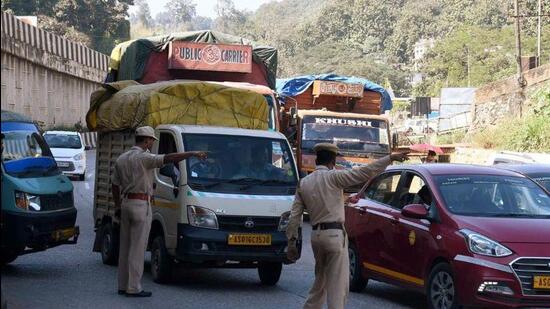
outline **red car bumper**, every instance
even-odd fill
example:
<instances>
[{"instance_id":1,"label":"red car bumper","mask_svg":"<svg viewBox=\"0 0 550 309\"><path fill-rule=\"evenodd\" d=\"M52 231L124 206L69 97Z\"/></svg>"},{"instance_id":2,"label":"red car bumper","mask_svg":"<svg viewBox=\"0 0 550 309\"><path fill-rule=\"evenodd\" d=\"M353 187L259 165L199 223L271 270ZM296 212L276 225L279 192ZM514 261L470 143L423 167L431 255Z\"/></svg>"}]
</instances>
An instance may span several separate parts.
<instances>
[{"instance_id":1,"label":"red car bumper","mask_svg":"<svg viewBox=\"0 0 550 309\"><path fill-rule=\"evenodd\" d=\"M453 260L452 265L455 275L457 294L462 305L487 308L520 308L529 307L533 308L550 307L550 290L542 289L534 289L532 283L534 275L550 275L545 269L526 266L522 266L530 272L524 272L520 270L515 266L511 268L510 264L516 265L520 258L516 257L511 257L499 259L495 263L495 259L458 255ZM539 261L549 267L550 258L544 258ZM523 261L532 263L535 260L527 258L521 258ZM521 276L522 283L517 275Z\"/></svg>"}]
</instances>

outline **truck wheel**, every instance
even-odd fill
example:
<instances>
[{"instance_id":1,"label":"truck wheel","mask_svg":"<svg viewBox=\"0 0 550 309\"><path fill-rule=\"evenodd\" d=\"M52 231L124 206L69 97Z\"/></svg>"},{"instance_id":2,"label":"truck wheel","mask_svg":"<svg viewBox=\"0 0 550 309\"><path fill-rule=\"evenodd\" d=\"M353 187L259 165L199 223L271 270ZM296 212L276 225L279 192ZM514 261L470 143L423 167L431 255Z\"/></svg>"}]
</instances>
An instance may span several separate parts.
<instances>
[{"instance_id":1,"label":"truck wheel","mask_svg":"<svg viewBox=\"0 0 550 309\"><path fill-rule=\"evenodd\" d=\"M457 293L452 270L449 264L445 263L438 263L432 270L429 277L427 289L427 298L429 309L455 309L459 308Z\"/></svg>"},{"instance_id":2,"label":"truck wheel","mask_svg":"<svg viewBox=\"0 0 550 309\"><path fill-rule=\"evenodd\" d=\"M259 262L258 268L258 272L260 280L263 285L271 286L275 285L279 281L282 270L282 262Z\"/></svg>"},{"instance_id":3,"label":"truck wheel","mask_svg":"<svg viewBox=\"0 0 550 309\"><path fill-rule=\"evenodd\" d=\"M107 265L118 265L119 245L119 239L118 234L111 223L107 223L102 227L101 244L101 252L102 262Z\"/></svg>"},{"instance_id":4,"label":"truck wheel","mask_svg":"<svg viewBox=\"0 0 550 309\"><path fill-rule=\"evenodd\" d=\"M167 283L171 276L172 264L172 260L167 251L165 245L164 236L156 236L153 241L151 247L151 271L154 282L159 283Z\"/></svg>"},{"instance_id":5,"label":"truck wheel","mask_svg":"<svg viewBox=\"0 0 550 309\"><path fill-rule=\"evenodd\" d=\"M16 250L10 249L2 249L2 251L0 255L0 264L3 266L12 262L18 257L18 253Z\"/></svg>"},{"instance_id":6,"label":"truck wheel","mask_svg":"<svg viewBox=\"0 0 550 309\"><path fill-rule=\"evenodd\" d=\"M350 276L350 281L349 285L350 291L355 292L362 292L367 285L369 279L363 278L361 263L356 246L352 243L350 243L348 249L349 256Z\"/></svg>"}]
</instances>

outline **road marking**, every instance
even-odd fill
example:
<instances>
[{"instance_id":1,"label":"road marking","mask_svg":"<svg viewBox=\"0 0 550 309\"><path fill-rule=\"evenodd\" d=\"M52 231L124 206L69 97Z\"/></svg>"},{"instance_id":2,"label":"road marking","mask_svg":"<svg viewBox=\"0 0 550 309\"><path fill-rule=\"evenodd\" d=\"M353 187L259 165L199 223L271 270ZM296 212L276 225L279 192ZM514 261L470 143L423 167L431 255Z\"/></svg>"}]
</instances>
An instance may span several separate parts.
<instances>
[{"instance_id":1,"label":"road marking","mask_svg":"<svg viewBox=\"0 0 550 309\"><path fill-rule=\"evenodd\" d=\"M395 278L411 283L421 286L424 286L424 280L398 272L382 267L372 264L365 262L363 264L365 268L387 275L391 277Z\"/></svg>"}]
</instances>

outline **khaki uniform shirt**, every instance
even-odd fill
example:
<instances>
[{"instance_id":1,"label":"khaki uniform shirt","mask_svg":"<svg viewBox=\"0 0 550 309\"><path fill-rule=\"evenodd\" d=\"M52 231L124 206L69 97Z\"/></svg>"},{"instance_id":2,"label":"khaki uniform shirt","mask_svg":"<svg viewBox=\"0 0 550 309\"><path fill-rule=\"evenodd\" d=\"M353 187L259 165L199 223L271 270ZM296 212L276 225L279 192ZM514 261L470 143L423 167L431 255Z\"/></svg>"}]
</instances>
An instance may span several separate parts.
<instances>
[{"instance_id":1,"label":"khaki uniform shirt","mask_svg":"<svg viewBox=\"0 0 550 309\"><path fill-rule=\"evenodd\" d=\"M114 172L112 176L112 183L120 187L122 197L129 193L141 193L153 196L154 169L162 167L164 164L164 155L156 155L151 153L147 150L145 150L138 146L133 146L130 150L120 155L115 164Z\"/></svg>"},{"instance_id":2,"label":"khaki uniform shirt","mask_svg":"<svg viewBox=\"0 0 550 309\"><path fill-rule=\"evenodd\" d=\"M343 188L348 187L366 182L372 177L383 171L391 162L390 156L387 156L383 158L363 167L348 170L330 170L325 166L317 166L315 171L301 180L299 188L297 189L286 233L288 239L294 238L298 238L298 229L301 223L302 217L304 210L308 211L310 218L311 224L315 225L319 223L338 222L344 223L345 219Z\"/></svg>"}]
</instances>

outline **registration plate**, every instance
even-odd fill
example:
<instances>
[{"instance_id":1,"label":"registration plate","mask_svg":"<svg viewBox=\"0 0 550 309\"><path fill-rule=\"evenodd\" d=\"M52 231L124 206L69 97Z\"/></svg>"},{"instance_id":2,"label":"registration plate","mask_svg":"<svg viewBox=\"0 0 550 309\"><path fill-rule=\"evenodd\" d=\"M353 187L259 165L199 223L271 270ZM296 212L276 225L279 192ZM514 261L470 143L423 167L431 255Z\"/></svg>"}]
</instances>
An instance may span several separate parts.
<instances>
[{"instance_id":1,"label":"registration plate","mask_svg":"<svg viewBox=\"0 0 550 309\"><path fill-rule=\"evenodd\" d=\"M57 163L58 167L69 167L69 163L67 162L59 162Z\"/></svg>"},{"instance_id":2,"label":"registration plate","mask_svg":"<svg viewBox=\"0 0 550 309\"><path fill-rule=\"evenodd\" d=\"M272 237L270 234L229 234L228 241L228 245L242 245L263 246L267 246L271 245Z\"/></svg>"},{"instance_id":3,"label":"registration plate","mask_svg":"<svg viewBox=\"0 0 550 309\"><path fill-rule=\"evenodd\" d=\"M533 279L533 288L536 289L550 289L550 276L534 276Z\"/></svg>"},{"instance_id":4,"label":"registration plate","mask_svg":"<svg viewBox=\"0 0 550 309\"><path fill-rule=\"evenodd\" d=\"M76 235L76 231L74 227L73 228L69 228L60 230L55 230L57 231L52 232L52 236L55 241L58 241L67 240Z\"/></svg>"}]
</instances>

